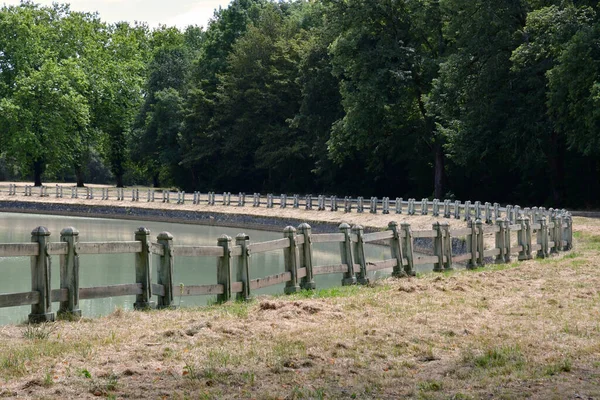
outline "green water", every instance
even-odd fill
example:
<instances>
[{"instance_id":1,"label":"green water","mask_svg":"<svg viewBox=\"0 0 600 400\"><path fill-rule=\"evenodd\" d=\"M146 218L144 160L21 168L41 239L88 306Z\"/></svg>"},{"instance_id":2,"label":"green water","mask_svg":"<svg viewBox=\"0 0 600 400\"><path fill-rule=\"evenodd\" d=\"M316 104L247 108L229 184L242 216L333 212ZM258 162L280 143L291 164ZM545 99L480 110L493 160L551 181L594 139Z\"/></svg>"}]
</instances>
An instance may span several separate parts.
<instances>
[{"instance_id":1,"label":"green water","mask_svg":"<svg viewBox=\"0 0 600 400\"><path fill-rule=\"evenodd\" d=\"M44 226L51 232L50 241L59 241L60 232L63 228L71 226L79 230L79 242L124 241L134 240L134 232L141 226L150 229L152 241L156 241L156 237L160 232L167 231L174 235L174 245L216 245L218 236L225 234L234 238L239 233L247 233L252 243L283 238L283 233L221 227L155 222L56 216L24 214L0 213L0 243L22 243L31 241L31 231L38 226ZM118 255L80 255L80 287L92 287L135 282L134 254ZM216 257L175 257L174 284L195 285L216 283ZM0 257L0 293L26 292L31 290L30 257ZM81 300L80 305L83 316L89 317L110 314L116 307L131 309L136 296L124 296L101 299ZM284 272L283 250L258 254L253 254L251 258L251 279ZM325 244L313 244L315 266L340 263L339 243ZM31 306L0 308L0 325L26 321ZM368 262L380 261L391 257L389 248L375 245L365 245L365 251ZM341 285L342 274L332 274L315 277L318 289ZM175 298L175 302L183 307L203 305L215 298L211 296ZM59 289L59 256L52 256L52 289ZM283 293L283 284L256 291L252 294ZM159 257L152 255L153 282L156 282L156 267ZM52 311L58 310L58 304L54 303Z\"/></svg>"}]
</instances>

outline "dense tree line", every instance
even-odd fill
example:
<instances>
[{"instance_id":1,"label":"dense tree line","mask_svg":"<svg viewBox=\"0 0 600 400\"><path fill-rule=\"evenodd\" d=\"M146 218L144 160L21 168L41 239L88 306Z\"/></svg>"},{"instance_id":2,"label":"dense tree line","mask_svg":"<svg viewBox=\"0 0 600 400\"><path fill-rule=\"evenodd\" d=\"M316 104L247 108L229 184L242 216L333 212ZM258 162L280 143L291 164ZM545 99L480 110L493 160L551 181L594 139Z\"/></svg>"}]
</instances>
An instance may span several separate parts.
<instances>
[{"instance_id":1,"label":"dense tree line","mask_svg":"<svg viewBox=\"0 0 600 400\"><path fill-rule=\"evenodd\" d=\"M29 2L0 9L0 173L4 178L65 179L77 179L78 184L93 181L178 187L185 190L307 193L450 198L583 207L600 205L600 24L597 1L575 0L233 0L228 8L218 10L206 29L192 26L183 31L167 27L151 30L143 25L106 24L95 14L73 12L66 6L41 7Z\"/></svg>"}]
</instances>

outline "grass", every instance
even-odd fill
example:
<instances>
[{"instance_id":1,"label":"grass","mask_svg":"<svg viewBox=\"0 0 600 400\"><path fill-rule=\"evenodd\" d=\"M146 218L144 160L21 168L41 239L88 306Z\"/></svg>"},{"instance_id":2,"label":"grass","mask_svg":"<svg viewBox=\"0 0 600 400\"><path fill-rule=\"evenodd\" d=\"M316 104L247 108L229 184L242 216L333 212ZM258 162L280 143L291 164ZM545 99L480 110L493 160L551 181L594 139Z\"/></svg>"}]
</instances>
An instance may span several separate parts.
<instances>
[{"instance_id":1,"label":"grass","mask_svg":"<svg viewBox=\"0 0 600 400\"><path fill-rule=\"evenodd\" d=\"M600 378L600 330L598 322L600 275L595 247L600 244L600 236L585 232L577 235L576 250L547 260L535 260L439 274L425 274L417 278L388 279L365 286L338 287L301 292L288 296L258 297L254 299L200 308L137 312L121 310L106 317L84 321L59 321L49 325L3 327L0 349L0 397L28 387L30 397L52 398L58 390L62 397L77 397L82 391L107 398L183 398L332 399L410 398L433 399L521 398L565 398L577 393L589 398L600 396L597 383Z\"/></svg>"}]
</instances>

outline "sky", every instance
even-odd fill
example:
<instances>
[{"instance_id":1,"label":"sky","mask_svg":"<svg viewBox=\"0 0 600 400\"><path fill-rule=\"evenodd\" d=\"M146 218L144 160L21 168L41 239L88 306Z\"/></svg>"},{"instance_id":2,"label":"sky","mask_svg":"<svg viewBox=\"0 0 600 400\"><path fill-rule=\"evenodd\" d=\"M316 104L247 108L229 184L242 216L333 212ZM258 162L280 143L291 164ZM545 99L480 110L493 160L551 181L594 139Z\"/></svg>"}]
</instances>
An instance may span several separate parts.
<instances>
[{"instance_id":1,"label":"sky","mask_svg":"<svg viewBox=\"0 0 600 400\"><path fill-rule=\"evenodd\" d=\"M72 11L98 12L102 20L111 23L120 21L137 22L146 22L152 29L162 24L169 26L176 26L180 28L184 28L189 25L198 25L206 27L208 21L213 15L215 9L227 7L231 0L111 0L34 0L34 2L43 5L50 5L54 2L69 3ZM18 5L21 0L0 0L0 4L9 5Z\"/></svg>"}]
</instances>

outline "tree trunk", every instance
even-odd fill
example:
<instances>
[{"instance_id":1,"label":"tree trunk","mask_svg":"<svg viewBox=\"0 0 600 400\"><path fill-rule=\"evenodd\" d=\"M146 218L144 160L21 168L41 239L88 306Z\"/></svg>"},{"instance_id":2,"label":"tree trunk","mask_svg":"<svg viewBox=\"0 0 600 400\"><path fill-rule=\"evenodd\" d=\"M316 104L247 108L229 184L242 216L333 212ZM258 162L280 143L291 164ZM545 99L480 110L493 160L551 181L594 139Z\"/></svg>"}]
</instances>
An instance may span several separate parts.
<instances>
[{"instance_id":1,"label":"tree trunk","mask_svg":"<svg viewBox=\"0 0 600 400\"><path fill-rule=\"evenodd\" d=\"M79 165L75 170L76 175L77 187L85 187L84 184L84 176L83 167L82 169Z\"/></svg>"},{"instance_id":2,"label":"tree trunk","mask_svg":"<svg viewBox=\"0 0 600 400\"><path fill-rule=\"evenodd\" d=\"M159 173L155 173L152 178L153 183L153 187L155 188L159 188L160 186L160 184Z\"/></svg>"},{"instance_id":3,"label":"tree trunk","mask_svg":"<svg viewBox=\"0 0 600 400\"><path fill-rule=\"evenodd\" d=\"M444 192L444 170L445 172L444 163L444 157L443 148L441 144L437 143L434 146L434 197L437 199L442 199Z\"/></svg>"},{"instance_id":4,"label":"tree trunk","mask_svg":"<svg viewBox=\"0 0 600 400\"><path fill-rule=\"evenodd\" d=\"M44 162L40 160L37 160L33 162L34 179L34 186L38 187L42 186L42 183L41 176L43 172L44 168Z\"/></svg>"},{"instance_id":5,"label":"tree trunk","mask_svg":"<svg viewBox=\"0 0 600 400\"><path fill-rule=\"evenodd\" d=\"M116 185L118 188L122 188L124 187L123 180L123 174L120 174L115 176L116 180Z\"/></svg>"}]
</instances>

